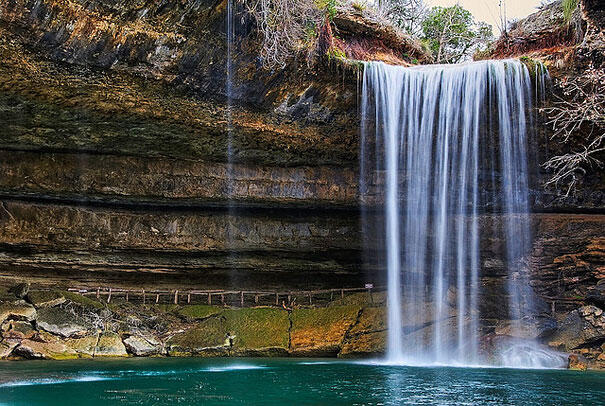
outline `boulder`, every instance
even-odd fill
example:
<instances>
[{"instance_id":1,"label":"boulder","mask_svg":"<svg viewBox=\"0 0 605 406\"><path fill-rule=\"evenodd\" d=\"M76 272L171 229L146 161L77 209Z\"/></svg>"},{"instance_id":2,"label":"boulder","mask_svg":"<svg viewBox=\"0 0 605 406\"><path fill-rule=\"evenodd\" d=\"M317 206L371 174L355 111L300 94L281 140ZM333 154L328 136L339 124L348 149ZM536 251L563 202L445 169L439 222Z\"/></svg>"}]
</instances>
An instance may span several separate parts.
<instances>
[{"instance_id":1,"label":"boulder","mask_svg":"<svg viewBox=\"0 0 605 406\"><path fill-rule=\"evenodd\" d=\"M560 348L569 351L582 347L590 346L605 340L605 315L602 309L589 305L570 312L566 316L550 339L549 346Z\"/></svg>"},{"instance_id":2,"label":"boulder","mask_svg":"<svg viewBox=\"0 0 605 406\"><path fill-rule=\"evenodd\" d=\"M0 342L0 359L2 359L6 358L10 356L14 349L20 342L20 340L10 339L5 339Z\"/></svg>"},{"instance_id":3,"label":"boulder","mask_svg":"<svg viewBox=\"0 0 605 406\"><path fill-rule=\"evenodd\" d=\"M94 356L97 357L127 357L128 355L126 348L123 343L120 337L117 333L105 332L100 335L95 351Z\"/></svg>"},{"instance_id":4,"label":"boulder","mask_svg":"<svg viewBox=\"0 0 605 406\"><path fill-rule=\"evenodd\" d=\"M23 301L19 301L14 303L7 303L0 305L0 323L2 323L6 320L17 320L32 321L36 319L37 313L34 307L28 304Z\"/></svg>"},{"instance_id":5,"label":"boulder","mask_svg":"<svg viewBox=\"0 0 605 406\"><path fill-rule=\"evenodd\" d=\"M70 348L76 352L79 356L85 358L94 357L99 337L98 335L93 335L80 338L74 338L65 340L65 344Z\"/></svg>"},{"instance_id":6,"label":"boulder","mask_svg":"<svg viewBox=\"0 0 605 406\"><path fill-rule=\"evenodd\" d=\"M218 317L213 317L197 323L185 331L174 334L167 342L167 351L170 356L219 356L228 355L228 348L224 346L225 338L227 331L222 318Z\"/></svg>"},{"instance_id":7,"label":"boulder","mask_svg":"<svg viewBox=\"0 0 605 406\"><path fill-rule=\"evenodd\" d=\"M13 320L5 322L2 326L2 337L6 339L22 339L31 338L36 334L36 330L33 327L30 322L24 321L18 321Z\"/></svg>"},{"instance_id":8,"label":"boulder","mask_svg":"<svg viewBox=\"0 0 605 406\"><path fill-rule=\"evenodd\" d=\"M59 292L55 291L30 291L27 295L27 300L37 308L49 307L53 307L62 304L66 301L65 297Z\"/></svg>"},{"instance_id":9,"label":"boulder","mask_svg":"<svg viewBox=\"0 0 605 406\"><path fill-rule=\"evenodd\" d=\"M123 340L123 342L128 352L136 356L147 356L159 354L161 351L161 347L158 342L154 338L153 343L149 341L144 337L132 335Z\"/></svg>"},{"instance_id":10,"label":"boulder","mask_svg":"<svg viewBox=\"0 0 605 406\"><path fill-rule=\"evenodd\" d=\"M57 340L47 341L35 341L32 339L27 339L22 341L13 351L14 354L27 359L52 359L56 360L65 359L73 359L78 358L78 354L72 349L68 347L63 343Z\"/></svg>"},{"instance_id":11,"label":"boulder","mask_svg":"<svg viewBox=\"0 0 605 406\"><path fill-rule=\"evenodd\" d=\"M38 310L37 325L39 328L51 333L67 338L72 337L80 337L85 336L92 327L92 326L80 317L69 312L61 308L49 307L51 308L42 308Z\"/></svg>"}]
</instances>

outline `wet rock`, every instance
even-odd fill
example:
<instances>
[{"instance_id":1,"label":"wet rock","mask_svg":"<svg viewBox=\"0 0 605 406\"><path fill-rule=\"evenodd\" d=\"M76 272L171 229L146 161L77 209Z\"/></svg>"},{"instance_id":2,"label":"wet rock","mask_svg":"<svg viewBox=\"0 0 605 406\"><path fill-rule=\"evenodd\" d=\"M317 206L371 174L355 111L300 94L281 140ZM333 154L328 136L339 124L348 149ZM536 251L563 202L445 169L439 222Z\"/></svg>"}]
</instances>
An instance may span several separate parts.
<instances>
[{"instance_id":1,"label":"wet rock","mask_svg":"<svg viewBox=\"0 0 605 406\"><path fill-rule=\"evenodd\" d=\"M97 335L85 336L87 337L69 339L65 340L65 344L74 351L81 357L87 358L95 356L96 347L99 340L99 336Z\"/></svg>"},{"instance_id":2,"label":"wet rock","mask_svg":"<svg viewBox=\"0 0 605 406\"><path fill-rule=\"evenodd\" d=\"M85 336L92 327L84 319L61 308L43 308L38 311L37 326L45 331L68 338L69 337L78 337Z\"/></svg>"},{"instance_id":3,"label":"wet rock","mask_svg":"<svg viewBox=\"0 0 605 406\"><path fill-rule=\"evenodd\" d=\"M27 359L52 359L56 360L65 359L73 359L78 358L77 352L67 346L55 337L48 334L43 334L34 338L21 341L19 345L13 350L14 354Z\"/></svg>"},{"instance_id":4,"label":"wet rock","mask_svg":"<svg viewBox=\"0 0 605 406\"><path fill-rule=\"evenodd\" d=\"M544 317L532 320L524 320L518 323L510 320L500 320L495 327L495 334L527 339L536 339L542 337L549 336L557 330L557 321L548 317Z\"/></svg>"},{"instance_id":5,"label":"wet rock","mask_svg":"<svg viewBox=\"0 0 605 406\"><path fill-rule=\"evenodd\" d=\"M291 353L295 356L336 356L340 351L345 335L356 321L361 308L357 306L331 306L326 308L304 309L295 309L292 313L291 317L292 321L291 338Z\"/></svg>"},{"instance_id":6,"label":"wet rock","mask_svg":"<svg viewBox=\"0 0 605 406\"><path fill-rule=\"evenodd\" d=\"M37 308L48 307L53 307L62 304L66 301L65 297L59 292L55 291L35 291L27 293L27 300Z\"/></svg>"},{"instance_id":7,"label":"wet rock","mask_svg":"<svg viewBox=\"0 0 605 406\"><path fill-rule=\"evenodd\" d=\"M282 347L265 347L267 348L253 349L237 349L230 351L230 355L240 357L286 357L290 354L287 349Z\"/></svg>"},{"instance_id":8,"label":"wet rock","mask_svg":"<svg viewBox=\"0 0 605 406\"><path fill-rule=\"evenodd\" d=\"M13 320L17 320L32 321L36 319L37 313L34 307L22 301L14 303L7 303L0 305L0 323L1 323L8 319Z\"/></svg>"},{"instance_id":9,"label":"wet rock","mask_svg":"<svg viewBox=\"0 0 605 406\"><path fill-rule=\"evenodd\" d=\"M97 357L127 357L128 355L126 348L123 343L120 337L117 333L105 332L100 335L96 348L94 356Z\"/></svg>"},{"instance_id":10,"label":"wet rock","mask_svg":"<svg viewBox=\"0 0 605 406\"><path fill-rule=\"evenodd\" d=\"M352 335L364 333L378 332L386 330L387 324L386 307L364 307L362 310L357 321L350 331Z\"/></svg>"},{"instance_id":11,"label":"wet rock","mask_svg":"<svg viewBox=\"0 0 605 406\"><path fill-rule=\"evenodd\" d=\"M219 356L228 355L228 348L224 346L225 337L227 332L224 320L218 317L214 317L197 323L191 328L173 335L167 342L166 345L169 356Z\"/></svg>"},{"instance_id":12,"label":"wet rock","mask_svg":"<svg viewBox=\"0 0 605 406\"><path fill-rule=\"evenodd\" d=\"M386 349L386 331L376 332L364 333L356 335L347 339L343 345L341 350L338 355L338 357L346 358L361 357L368 357L379 356L385 353Z\"/></svg>"},{"instance_id":13,"label":"wet rock","mask_svg":"<svg viewBox=\"0 0 605 406\"><path fill-rule=\"evenodd\" d=\"M136 356L147 356L159 354L161 352L161 348L158 344L156 340L152 343L145 338L140 336L136 336L132 335L123 340L123 342L128 352Z\"/></svg>"},{"instance_id":14,"label":"wet rock","mask_svg":"<svg viewBox=\"0 0 605 406\"><path fill-rule=\"evenodd\" d=\"M589 362L588 361L584 356L577 354L570 354L568 360L568 368L572 370L575 370L584 371L588 369Z\"/></svg>"},{"instance_id":15,"label":"wet rock","mask_svg":"<svg viewBox=\"0 0 605 406\"><path fill-rule=\"evenodd\" d=\"M605 340L605 315L601 309L591 305L589 305L570 312L566 315L565 319L561 322L557 330L549 340L549 345L553 347L561 348L568 351L582 347L592 346Z\"/></svg>"}]
</instances>

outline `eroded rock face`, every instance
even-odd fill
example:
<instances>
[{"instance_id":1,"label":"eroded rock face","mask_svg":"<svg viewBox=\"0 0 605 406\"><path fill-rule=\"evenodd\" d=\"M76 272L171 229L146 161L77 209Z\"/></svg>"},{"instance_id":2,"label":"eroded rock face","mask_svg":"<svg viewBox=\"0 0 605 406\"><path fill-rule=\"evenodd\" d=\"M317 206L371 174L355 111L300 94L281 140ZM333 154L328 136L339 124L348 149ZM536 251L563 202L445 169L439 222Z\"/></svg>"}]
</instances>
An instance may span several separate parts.
<instances>
[{"instance_id":1,"label":"eroded rock face","mask_svg":"<svg viewBox=\"0 0 605 406\"><path fill-rule=\"evenodd\" d=\"M327 308L313 309L297 309L292 312L291 351L294 356L307 356L311 357L334 356L340 352L345 336L356 320L361 309L357 306L332 306Z\"/></svg>"},{"instance_id":2,"label":"eroded rock face","mask_svg":"<svg viewBox=\"0 0 605 406\"><path fill-rule=\"evenodd\" d=\"M0 304L0 323L1 323L8 319L15 320L20 320L33 321L36 317L37 313L34 307L24 302L17 302L12 304L8 303Z\"/></svg>"},{"instance_id":3,"label":"eroded rock face","mask_svg":"<svg viewBox=\"0 0 605 406\"><path fill-rule=\"evenodd\" d=\"M34 307L39 308L54 307L62 304L66 302L64 295L59 292L55 291L36 291L28 293L27 298L28 302L34 305Z\"/></svg>"},{"instance_id":4,"label":"eroded rock face","mask_svg":"<svg viewBox=\"0 0 605 406\"><path fill-rule=\"evenodd\" d=\"M157 342L152 344L145 337L133 335L123 340L123 342L128 352L136 356L148 356L158 354L160 353L161 349Z\"/></svg>"},{"instance_id":5,"label":"eroded rock face","mask_svg":"<svg viewBox=\"0 0 605 406\"><path fill-rule=\"evenodd\" d=\"M559 327L550 340L549 345L556 347L561 347L566 350L569 351L584 347L598 346L605 341L605 316L602 309L592 306L583 306L578 309L568 313L565 318L559 325Z\"/></svg>"},{"instance_id":6,"label":"eroded rock face","mask_svg":"<svg viewBox=\"0 0 605 406\"><path fill-rule=\"evenodd\" d=\"M86 335L92 327L84 320L78 316L67 311L61 308L43 308L38 311L36 323L42 329L50 333L58 335L65 338L74 337L80 337Z\"/></svg>"},{"instance_id":7,"label":"eroded rock face","mask_svg":"<svg viewBox=\"0 0 605 406\"><path fill-rule=\"evenodd\" d=\"M128 355L126 348L119 335L119 334L111 332L105 332L100 335L98 341L96 345L94 356L97 357L127 357Z\"/></svg>"}]
</instances>

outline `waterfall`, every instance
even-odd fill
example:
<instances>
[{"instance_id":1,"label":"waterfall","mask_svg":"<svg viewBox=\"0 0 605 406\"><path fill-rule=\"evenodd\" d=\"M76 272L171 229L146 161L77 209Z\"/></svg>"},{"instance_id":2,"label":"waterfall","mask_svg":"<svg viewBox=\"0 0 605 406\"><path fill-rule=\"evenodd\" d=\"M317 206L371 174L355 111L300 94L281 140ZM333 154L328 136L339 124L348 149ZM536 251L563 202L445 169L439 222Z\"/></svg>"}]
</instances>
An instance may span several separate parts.
<instances>
[{"instance_id":1,"label":"waterfall","mask_svg":"<svg viewBox=\"0 0 605 406\"><path fill-rule=\"evenodd\" d=\"M383 252L386 258L388 322L387 361L393 363L421 364L436 363L469 365L483 363L480 352L481 236L480 220L492 210L502 219L501 236L506 242L502 260L507 269L507 308L514 329L520 329L525 317L533 313L534 301L523 260L530 246L527 149L532 91L530 76L527 67L517 60L475 62L459 65L438 65L407 68L372 62L365 65L363 81L360 192L362 205L378 204L384 211L384 225L363 224L364 235L371 229L378 230L375 236L363 238L375 241L379 247L371 252Z\"/></svg>"}]
</instances>

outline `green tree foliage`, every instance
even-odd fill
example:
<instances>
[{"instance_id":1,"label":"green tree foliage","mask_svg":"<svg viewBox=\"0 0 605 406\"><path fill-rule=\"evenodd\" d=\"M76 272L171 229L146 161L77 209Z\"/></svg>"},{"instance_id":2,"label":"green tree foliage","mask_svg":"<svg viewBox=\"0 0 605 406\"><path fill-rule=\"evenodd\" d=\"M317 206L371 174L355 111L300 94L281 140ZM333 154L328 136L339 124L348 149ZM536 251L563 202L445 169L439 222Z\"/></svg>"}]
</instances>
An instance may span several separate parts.
<instances>
[{"instance_id":1,"label":"green tree foliage","mask_svg":"<svg viewBox=\"0 0 605 406\"><path fill-rule=\"evenodd\" d=\"M429 12L422 24L423 39L427 42L430 49L434 56L436 63L456 63L466 58L480 46L491 40L493 35L491 26L481 22L477 23L470 12L458 5L450 7L433 7Z\"/></svg>"}]
</instances>

